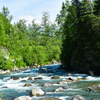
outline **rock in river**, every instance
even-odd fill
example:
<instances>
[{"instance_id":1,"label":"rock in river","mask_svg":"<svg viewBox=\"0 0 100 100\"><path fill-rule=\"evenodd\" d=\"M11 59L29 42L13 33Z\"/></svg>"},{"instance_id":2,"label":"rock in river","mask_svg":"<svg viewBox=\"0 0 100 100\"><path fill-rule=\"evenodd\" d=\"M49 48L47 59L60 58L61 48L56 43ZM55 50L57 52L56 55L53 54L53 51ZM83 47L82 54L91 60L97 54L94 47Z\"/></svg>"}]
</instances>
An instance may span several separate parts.
<instances>
[{"instance_id":1,"label":"rock in river","mask_svg":"<svg viewBox=\"0 0 100 100\"><path fill-rule=\"evenodd\" d=\"M19 78L18 76L14 76L12 77L11 78L11 79L16 80L20 79Z\"/></svg>"},{"instance_id":2,"label":"rock in river","mask_svg":"<svg viewBox=\"0 0 100 100\"><path fill-rule=\"evenodd\" d=\"M49 83L44 83L42 86L44 87L53 86L53 84Z\"/></svg>"},{"instance_id":3,"label":"rock in river","mask_svg":"<svg viewBox=\"0 0 100 100\"><path fill-rule=\"evenodd\" d=\"M58 88L53 92L60 92L64 90L63 87L60 87Z\"/></svg>"},{"instance_id":4,"label":"rock in river","mask_svg":"<svg viewBox=\"0 0 100 100\"><path fill-rule=\"evenodd\" d=\"M75 96L70 100L85 100L81 95L77 95Z\"/></svg>"},{"instance_id":5,"label":"rock in river","mask_svg":"<svg viewBox=\"0 0 100 100\"><path fill-rule=\"evenodd\" d=\"M53 77L50 78L52 79L59 79L61 77L57 76L53 76Z\"/></svg>"},{"instance_id":6,"label":"rock in river","mask_svg":"<svg viewBox=\"0 0 100 100\"><path fill-rule=\"evenodd\" d=\"M29 83L27 83L24 85L24 87L29 86L33 86Z\"/></svg>"},{"instance_id":7,"label":"rock in river","mask_svg":"<svg viewBox=\"0 0 100 100\"><path fill-rule=\"evenodd\" d=\"M15 100L33 100L31 97L27 96L21 96L14 99Z\"/></svg>"},{"instance_id":8,"label":"rock in river","mask_svg":"<svg viewBox=\"0 0 100 100\"><path fill-rule=\"evenodd\" d=\"M41 77L36 77L38 78L34 78L34 80L39 80L44 78Z\"/></svg>"},{"instance_id":9,"label":"rock in river","mask_svg":"<svg viewBox=\"0 0 100 100\"><path fill-rule=\"evenodd\" d=\"M39 88L40 87L36 87L34 88L33 88L31 92L31 96L40 96L45 94L46 93Z\"/></svg>"}]
</instances>

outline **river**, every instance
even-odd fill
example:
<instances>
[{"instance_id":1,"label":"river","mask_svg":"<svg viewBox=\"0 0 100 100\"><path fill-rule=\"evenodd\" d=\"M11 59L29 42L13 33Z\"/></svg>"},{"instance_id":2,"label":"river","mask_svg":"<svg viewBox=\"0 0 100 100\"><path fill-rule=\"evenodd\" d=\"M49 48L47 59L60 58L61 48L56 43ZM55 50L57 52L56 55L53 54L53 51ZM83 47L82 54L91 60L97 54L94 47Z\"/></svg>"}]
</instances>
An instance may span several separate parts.
<instances>
[{"instance_id":1,"label":"river","mask_svg":"<svg viewBox=\"0 0 100 100\"><path fill-rule=\"evenodd\" d=\"M4 75L0 75L0 94L2 94L2 98L5 100L12 100L17 97L21 96L25 96L25 95L29 96L31 91L33 87L40 87L44 92L45 90L46 94L42 96L33 96L32 98L33 100L37 100L43 98L58 98L64 100L71 100L72 97L76 95L81 95L86 100L90 100L92 98L98 98L96 99L100 100L100 87L98 87L100 83L100 76L89 76L85 74L72 73L72 75L68 75L68 72L64 70L61 70L56 72L55 69L56 68L60 66L58 65L48 65L43 67L49 67L55 71L52 73L50 73L38 74L38 68L34 69L27 69L23 71L12 72L12 73ZM68 79L70 76L73 77L80 79L84 77L86 78L86 80L82 80L71 82L70 82L67 84L54 84L55 82L59 82L63 79ZM65 91L59 92L54 92L55 89L59 87L57 86L64 86L67 88L63 90ZM36 80L40 82L39 83L33 84L32 83L36 77L41 77L44 79L40 80ZM53 86L47 87L42 87L43 84L48 82L53 84ZM86 92L86 90L88 87L92 87L94 91L95 92ZM17 80L14 80L10 78L13 76L16 76L21 77ZM29 87L24 87L25 83L30 83L33 85ZM61 78L59 79L51 79L52 76L58 76ZM33 80L27 80L30 76ZM94 89L93 87L94 85Z\"/></svg>"}]
</instances>

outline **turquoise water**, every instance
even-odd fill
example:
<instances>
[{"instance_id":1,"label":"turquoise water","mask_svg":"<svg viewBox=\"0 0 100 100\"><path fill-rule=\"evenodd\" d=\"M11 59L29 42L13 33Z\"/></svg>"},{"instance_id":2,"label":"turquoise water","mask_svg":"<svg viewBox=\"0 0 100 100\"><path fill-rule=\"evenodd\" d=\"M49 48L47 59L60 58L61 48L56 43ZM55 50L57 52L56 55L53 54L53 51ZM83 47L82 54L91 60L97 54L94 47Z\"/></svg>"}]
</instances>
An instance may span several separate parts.
<instances>
[{"instance_id":1,"label":"turquoise water","mask_svg":"<svg viewBox=\"0 0 100 100\"><path fill-rule=\"evenodd\" d=\"M17 97L21 96L30 95L30 91L31 91L33 87L40 87L44 92L45 90L46 94L42 96L32 96L33 100L37 100L43 98L58 98L64 100L71 100L72 97L76 95L80 95L84 97L85 99L86 100L90 100L92 98L98 98L96 99L100 100L100 88L96 88L96 86L100 84L100 77L93 76L89 76L85 74L79 74L75 73L71 75L67 75L68 72L64 71L66 70L60 70L60 72L51 73L39 74L38 75L38 70L40 69L36 68L38 69L28 69L24 71L14 72L11 73L6 75L0 75L0 94L1 92L3 96L1 97L5 100L12 100ZM79 79L86 76L87 80L82 80L74 82L69 82L71 83L60 85L62 84L54 84L55 82L59 82L63 79L68 79L70 76L79 78ZM55 92L53 91L59 87L57 86L64 86L67 88L64 91L60 92ZM40 82L39 83L33 84L31 83L35 81L34 78L38 77L41 77L44 79L40 80L36 80ZM48 82L53 84L53 86L49 87L42 87L43 84ZM88 87L92 87L94 91L95 92L86 92L86 90ZM11 79L12 76L18 76L21 78L17 80L15 80ZM54 65L50 66L46 66L46 67L50 67L51 69L56 70L52 68L55 68L59 66L60 65ZM60 76L60 79L51 79L52 76L56 76L54 75ZM29 87L24 87L25 83L30 83L33 85ZM27 79L30 77L32 77L33 80L29 81ZM26 80L26 81L21 82L23 81L21 80Z\"/></svg>"}]
</instances>

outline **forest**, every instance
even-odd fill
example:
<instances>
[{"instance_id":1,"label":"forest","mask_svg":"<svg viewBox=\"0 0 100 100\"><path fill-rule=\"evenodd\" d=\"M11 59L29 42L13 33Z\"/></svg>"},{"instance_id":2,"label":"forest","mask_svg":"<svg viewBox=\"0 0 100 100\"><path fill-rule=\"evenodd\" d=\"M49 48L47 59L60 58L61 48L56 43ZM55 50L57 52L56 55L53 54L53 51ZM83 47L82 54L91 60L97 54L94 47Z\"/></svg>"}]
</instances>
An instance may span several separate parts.
<instances>
[{"instance_id":1,"label":"forest","mask_svg":"<svg viewBox=\"0 0 100 100\"><path fill-rule=\"evenodd\" d=\"M61 39L58 33L58 28L54 22L53 24L50 20L50 16L48 11L42 13L41 23L40 25L35 22L35 18L31 23L32 24L26 25L26 21L25 19L21 19L17 22L12 25L11 22L14 16L10 15L10 11L9 11L8 7L3 6L2 11L0 14L0 51L0 69L6 70L9 69L13 69L14 66L19 67L17 68L28 66L32 67L32 66L36 64L39 65L43 65L48 64L54 60L58 61L60 60L61 48Z\"/></svg>"},{"instance_id":2,"label":"forest","mask_svg":"<svg viewBox=\"0 0 100 100\"><path fill-rule=\"evenodd\" d=\"M78 72L87 73L90 71L92 71L96 74L99 74L100 62L100 0L72 0L72 2L67 1L64 3L62 3L62 9L58 15L57 17L59 26L60 26L60 30L62 33L62 37L61 60L62 62L65 66L67 70L74 71Z\"/></svg>"},{"instance_id":3,"label":"forest","mask_svg":"<svg viewBox=\"0 0 100 100\"><path fill-rule=\"evenodd\" d=\"M72 0L71 2L67 0L64 1L66 2L62 2L62 6L60 12L55 19L56 23L51 23L50 18L49 12L43 12L42 14L41 23L40 25L36 23L35 24L35 20L31 21L33 22L27 26L26 24L26 20L24 19L20 19L17 23L11 24L11 21L13 17L8 9L8 8L3 6L2 11L0 14L0 49L1 47L0 54L0 68L3 69L11 69L15 66L19 67L32 66L35 64L42 65L48 64L54 60L59 61L61 60L62 64L65 65L66 70L81 72L85 72L86 73L91 70L95 72L93 73L99 73L98 67L99 69L100 65L100 1L98 0Z\"/></svg>"}]
</instances>

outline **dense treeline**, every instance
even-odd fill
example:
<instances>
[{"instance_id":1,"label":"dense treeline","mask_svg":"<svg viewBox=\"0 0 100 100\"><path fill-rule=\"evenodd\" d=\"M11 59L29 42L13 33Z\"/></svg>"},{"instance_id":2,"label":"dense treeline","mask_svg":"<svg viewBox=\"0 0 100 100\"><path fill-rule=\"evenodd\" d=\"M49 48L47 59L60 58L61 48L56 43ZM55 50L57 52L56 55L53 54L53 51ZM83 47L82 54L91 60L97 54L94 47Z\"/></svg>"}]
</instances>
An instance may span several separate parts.
<instances>
[{"instance_id":1,"label":"dense treeline","mask_svg":"<svg viewBox=\"0 0 100 100\"><path fill-rule=\"evenodd\" d=\"M57 15L57 19L56 19L58 23L59 27L59 32L63 32L61 33L63 41L62 48L61 60L64 65L65 65L67 70L89 73L87 72L91 70L93 71L97 74L99 70L98 70L100 67L100 1L98 0L90 1L92 0L72 0L72 2L71 3L67 1L64 3L62 3L62 10L59 12L61 13Z\"/></svg>"},{"instance_id":2,"label":"dense treeline","mask_svg":"<svg viewBox=\"0 0 100 100\"><path fill-rule=\"evenodd\" d=\"M0 14L0 51L0 69L11 69L15 66L19 67L32 66L35 64L42 65L47 64L54 60L54 59L58 61L60 60L60 56L61 52L60 47L61 49L61 39L59 36L57 27L55 23L51 23L49 19L49 13L47 12L43 12L42 20L40 25L36 23L35 24L35 20L31 21L33 22L27 26L26 24L26 20L24 19L22 20L21 18L16 24L15 22L13 26L11 23L12 18L12 15L9 15L10 11L9 12L8 8L3 6L2 12Z\"/></svg>"}]
</instances>

